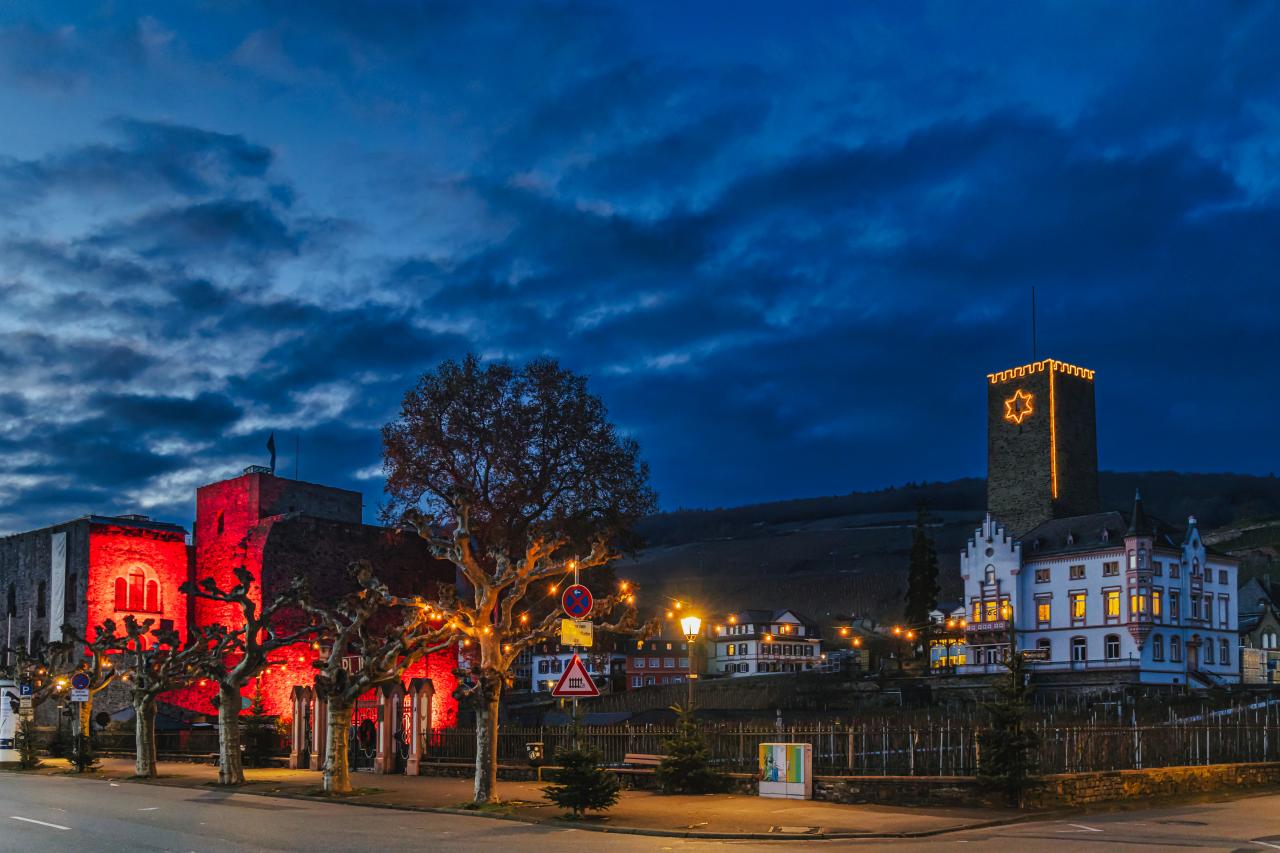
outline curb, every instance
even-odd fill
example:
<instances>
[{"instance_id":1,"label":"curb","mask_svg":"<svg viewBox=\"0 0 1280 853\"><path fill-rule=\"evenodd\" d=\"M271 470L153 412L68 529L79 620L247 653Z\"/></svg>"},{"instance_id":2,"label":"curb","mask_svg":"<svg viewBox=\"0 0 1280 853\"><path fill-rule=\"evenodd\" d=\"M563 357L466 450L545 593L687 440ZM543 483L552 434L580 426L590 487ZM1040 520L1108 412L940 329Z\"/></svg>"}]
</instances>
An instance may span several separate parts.
<instances>
[{"instance_id":1,"label":"curb","mask_svg":"<svg viewBox=\"0 0 1280 853\"><path fill-rule=\"evenodd\" d=\"M368 800L362 801L283 792L253 791L225 788L226 793L368 808L376 808L410 812L452 815L522 823L531 826L543 826L555 829L570 829L607 834L706 840L743 840L781 842L891 838L924 838L965 831L986 829L1034 821L1053 816L1055 812L1036 812L1012 817L933 829L902 832L825 832L798 834L787 834L751 832L712 832L688 830L672 830L638 827L591 825L556 818L542 819L510 814L489 813L477 810L448 807L430 807ZM194 786L168 784L164 781L124 777L116 778L97 776L95 780L191 790L210 790L208 785ZM42 774L52 778L75 778Z\"/></svg>"}]
</instances>

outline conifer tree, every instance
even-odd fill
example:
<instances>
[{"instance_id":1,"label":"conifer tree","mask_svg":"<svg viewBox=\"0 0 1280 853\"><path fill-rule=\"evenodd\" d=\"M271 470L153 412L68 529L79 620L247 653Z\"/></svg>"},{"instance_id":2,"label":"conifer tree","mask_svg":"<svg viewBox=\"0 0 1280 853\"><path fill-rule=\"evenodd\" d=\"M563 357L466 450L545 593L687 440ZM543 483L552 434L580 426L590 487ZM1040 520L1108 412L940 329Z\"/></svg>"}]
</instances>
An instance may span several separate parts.
<instances>
[{"instance_id":1,"label":"conifer tree","mask_svg":"<svg viewBox=\"0 0 1280 853\"><path fill-rule=\"evenodd\" d=\"M602 811L616 804L620 796L620 784L616 774L600 766L603 757L599 751L586 747L576 747L556 750L555 762L561 769L556 772L556 783L542 789L548 798L558 806L570 810L575 818L580 818L588 810Z\"/></svg>"},{"instance_id":2,"label":"conifer tree","mask_svg":"<svg viewBox=\"0 0 1280 853\"><path fill-rule=\"evenodd\" d=\"M940 590L937 555L935 545L926 528L928 516L924 503L919 505L910 554L904 617L909 627L924 628L929 625L930 612L936 608Z\"/></svg>"},{"instance_id":3,"label":"conifer tree","mask_svg":"<svg viewBox=\"0 0 1280 853\"><path fill-rule=\"evenodd\" d=\"M712 793L724 790L727 786L727 777L711 767L711 753L694 716L692 706L684 707L677 705L671 708L678 714L677 729L675 737L663 742L664 758L656 769L656 777L660 790L667 794L693 794Z\"/></svg>"},{"instance_id":4,"label":"conifer tree","mask_svg":"<svg viewBox=\"0 0 1280 853\"><path fill-rule=\"evenodd\" d=\"M1026 719L1032 692L1024 659L1021 654L1015 654L1006 662L1007 674L995 685L995 698L986 705L990 723L989 728L978 736L980 751L978 773L979 782L985 786L1000 791L1011 805L1017 805L1026 786L1032 780L1036 764L1036 749L1039 743L1039 737Z\"/></svg>"}]
</instances>

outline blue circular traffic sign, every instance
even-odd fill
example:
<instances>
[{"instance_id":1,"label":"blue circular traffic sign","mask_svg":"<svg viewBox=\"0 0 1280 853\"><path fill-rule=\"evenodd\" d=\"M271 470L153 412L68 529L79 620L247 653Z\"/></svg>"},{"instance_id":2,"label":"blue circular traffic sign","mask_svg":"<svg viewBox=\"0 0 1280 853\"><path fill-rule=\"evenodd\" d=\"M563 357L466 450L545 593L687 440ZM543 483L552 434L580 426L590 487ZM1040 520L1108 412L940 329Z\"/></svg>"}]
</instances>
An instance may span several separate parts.
<instances>
[{"instance_id":1,"label":"blue circular traffic sign","mask_svg":"<svg viewBox=\"0 0 1280 853\"><path fill-rule=\"evenodd\" d=\"M71 680L71 684L74 689L82 690L89 688L90 680L88 674L81 672L74 674Z\"/></svg>"},{"instance_id":2,"label":"blue circular traffic sign","mask_svg":"<svg viewBox=\"0 0 1280 853\"><path fill-rule=\"evenodd\" d=\"M593 606L592 594L588 588L580 584L573 584L566 588L562 596L562 606L565 613L572 618L583 619L589 615Z\"/></svg>"}]
</instances>

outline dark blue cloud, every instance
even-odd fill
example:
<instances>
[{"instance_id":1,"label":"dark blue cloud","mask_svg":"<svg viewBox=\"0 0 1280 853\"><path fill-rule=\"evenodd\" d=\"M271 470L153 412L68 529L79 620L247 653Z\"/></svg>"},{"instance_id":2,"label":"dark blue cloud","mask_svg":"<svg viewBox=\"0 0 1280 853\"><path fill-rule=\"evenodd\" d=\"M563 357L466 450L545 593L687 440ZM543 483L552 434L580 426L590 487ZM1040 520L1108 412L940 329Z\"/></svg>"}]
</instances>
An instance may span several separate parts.
<instances>
[{"instance_id":1,"label":"dark blue cloud","mask_svg":"<svg viewBox=\"0 0 1280 853\"><path fill-rule=\"evenodd\" d=\"M261 460L266 433L276 431L286 469L297 436L303 477L361 489L373 508L379 491L377 430L418 372L471 349L493 359L551 354L589 375L620 424L640 439L666 506L720 505L983 473L985 372L1030 359L1029 288L1040 296L1040 351L1097 368L1102 465L1120 469L1272 470L1278 403L1259 391L1280 354L1273 270L1280 268L1280 182L1275 179L1280 20L1275 4L1195 5L1170 16L1162 5L936 7L923 16L894 3L813 4L803 17L763 4L517 3L498 15L470 3L267 3L194 11L128 0L91 15L53 9L0 12L0 94L28 119L0 142L0 304L0 531L80 512L137 510L185 521L195 486ZM1221 400L1250 399L1250 417L1224 416Z\"/></svg>"}]
</instances>

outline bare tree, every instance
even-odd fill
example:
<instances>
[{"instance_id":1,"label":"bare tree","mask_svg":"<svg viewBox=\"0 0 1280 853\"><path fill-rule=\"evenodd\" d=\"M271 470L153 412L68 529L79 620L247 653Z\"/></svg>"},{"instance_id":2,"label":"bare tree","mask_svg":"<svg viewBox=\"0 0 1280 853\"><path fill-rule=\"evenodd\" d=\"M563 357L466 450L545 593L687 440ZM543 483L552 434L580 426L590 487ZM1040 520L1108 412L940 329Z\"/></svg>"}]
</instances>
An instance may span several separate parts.
<instances>
[{"instance_id":1,"label":"bare tree","mask_svg":"<svg viewBox=\"0 0 1280 853\"><path fill-rule=\"evenodd\" d=\"M3 654L7 664L4 670L6 676L18 682L32 685L32 708L37 708L50 697L66 689L67 680L73 674L80 662L76 649L77 644L67 640L34 646L30 651L23 647L4 649Z\"/></svg>"},{"instance_id":2,"label":"bare tree","mask_svg":"<svg viewBox=\"0 0 1280 853\"><path fill-rule=\"evenodd\" d=\"M323 768L323 789L330 793L348 793L352 790L347 756L350 725L355 704L365 693L401 679L406 669L423 656L449 646L454 631L447 626L433 625L425 609L412 600L396 597L374 575L370 564L360 560L349 568L360 589L331 606L304 597L301 606L320 623L322 641L328 644L328 653L313 664L318 670L315 680L316 692L327 700L327 753Z\"/></svg>"},{"instance_id":3,"label":"bare tree","mask_svg":"<svg viewBox=\"0 0 1280 853\"><path fill-rule=\"evenodd\" d=\"M628 542L635 521L657 508L635 440L617 435L600 400L587 391L585 380L548 359L536 360L519 369L503 363L483 365L472 355L460 363L449 361L424 377L404 398L400 417L382 430L389 497L387 516L412 525L437 557L452 561L460 577L458 588L445 591L430 605L476 648L468 691L475 704L477 736L474 800L484 804L495 798L498 712L502 688L510 681L510 668L524 649L555 636L559 621L552 588L576 572L608 564ZM630 606L635 592L622 588L598 601L595 615L608 616L617 605ZM614 628L624 630L635 622L629 610Z\"/></svg>"},{"instance_id":4,"label":"bare tree","mask_svg":"<svg viewBox=\"0 0 1280 853\"><path fill-rule=\"evenodd\" d=\"M131 613L124 618L124 634L116 639L115 646L123 661L116 668L130 684L131 701L135 714L135 773L137 777L153 778L157 775L155 722L159 695L190 683L212 667L219 666L233 642L223 626L212 626L202 634L193 634L186 645L181 647L179 634L171 629L151 629L154 620L149 618L139 623Z\"/></svg>"},{"instance_id":5,"label":"bare tree","mask_svg":"<svg viewBox=\"0 0 1280 853\"><path fill-rule=\"evenodd\" d=\"M77 731L80 739L81 748L87 748L91 732L92 709L94 697L112 683L118 674L110 659L116 649L115 642L116 627L113 620L107 619L100 625L94 627L94 637L90 640L69 623L63 626L63 634L75 643L83 646L85 654L73 668L70 678L82 673L88 676L89 701L79 703Z\"/></svg>"},{"instance_id":6,"label":"bare tree","mask_svg":"<svg viewBox=\"0 0 1280 853\"><path fill-rule=\"evenodd\" d=\"M277 618L285 608L296 607L306 586L300 576L270 604L260 608L252 595L254 580L252 574L241 566L234 570L238 583L227 590L220 589L212 577L198 583L188 582L180 588L186 595L231 605L239 609L243 622L237 626L201 626L194 630L208 641L210 630L224 632L228 638L227 653L206 670L207 675L218 683L217 703L219 727L219 785L239 785L245 782L240 745L240 720L242 691L268 664L271 653L309 638L317 629L311 624L280 634L275 633Z\"/></svg>"}]
</instances>

